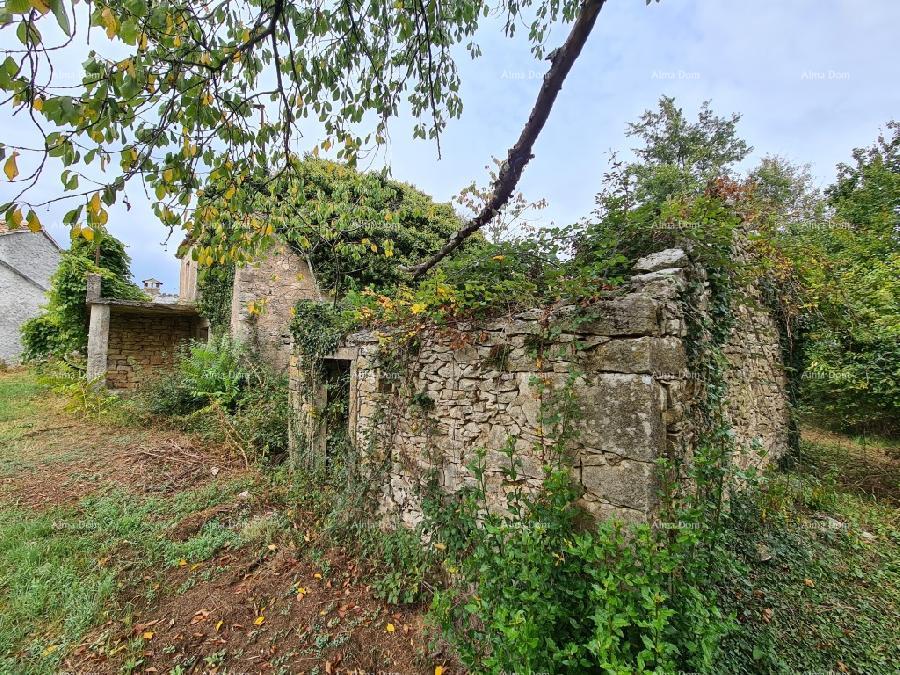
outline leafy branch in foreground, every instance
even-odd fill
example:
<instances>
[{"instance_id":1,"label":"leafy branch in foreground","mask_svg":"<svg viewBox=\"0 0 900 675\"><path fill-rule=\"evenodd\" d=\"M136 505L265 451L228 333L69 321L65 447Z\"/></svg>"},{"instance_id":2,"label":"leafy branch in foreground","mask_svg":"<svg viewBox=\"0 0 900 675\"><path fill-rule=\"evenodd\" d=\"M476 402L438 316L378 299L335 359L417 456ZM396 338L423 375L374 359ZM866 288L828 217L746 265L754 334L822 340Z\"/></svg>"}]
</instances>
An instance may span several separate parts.
<instances>
[{"instance_id":1,"label":"leafy branch in foreground","mask_svg":"<svg viewBox=\"0 0 900 675\"><path fill-rule=\"evenodd\" d=\"M589 33L603 0L544 0L540 2L465 0L448 5L420 0L346 0L334 3L286 0L221 0L200 5L183 1L102 0L85 9L63 0L10 0L0 13L6 56L0 65L0 90L6 94L3 103L31 119L42 140L35 148L9 141L0 147L0 157L8 179L22 188L1 208L8 222L17 225L24 220L39 229L35 208L70 197L82 202L65 214L64 222L85 232L106 222L110 205L127 200L126 184L134 178L155 195L154 212L167 227L191 230L195 220L214 220L218 211L251 220L254 191L291 168L291 153L330 151L353 166L359 157L386 142L389 122L406 102L417 121L413 136L438 140L449 119L461 115L460 79L453 50L463 46L473 58L481 53L474 36L483 18L494 12L502 18L503 32L512 37L517 26L526 25L533 54L541 58L554 21L575 22L568 42L550 56L552 63L535 110L498 179L495 198L441 257L490 218L512 192L559 89ZM80 31L91 40L83 77L76 86L59 86L55 66ZM43 201L28 201L51 158L61 160L63 194ZM301 120L316 120L325 138L320 142L302 142ZM229 252L249 245L243 239L226 248ZM426 261L417 270L421 274L435 263ZM58 28L46 18L53 12Z\"/></svg>"}]
</instances>

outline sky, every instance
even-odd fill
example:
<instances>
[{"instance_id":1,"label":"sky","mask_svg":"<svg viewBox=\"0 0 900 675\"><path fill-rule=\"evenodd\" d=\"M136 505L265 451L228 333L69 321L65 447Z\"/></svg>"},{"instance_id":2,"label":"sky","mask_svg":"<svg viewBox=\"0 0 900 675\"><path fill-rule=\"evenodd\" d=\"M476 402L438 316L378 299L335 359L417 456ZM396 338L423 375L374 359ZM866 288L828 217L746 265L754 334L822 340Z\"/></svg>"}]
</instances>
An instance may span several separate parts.
<instances>
[{"instance_id":1,"label":"sky","mask_svg":"<svg viewBox=\"0 0 900 675\"><path fill-rule=\"evenodd\" d=\"M809 166L820 187L833 181L836 163L849 160L852 148L870 145L888 120L900 118L900 0L664 0L647 5L643 0L608 0L584 49L564 85L519 186L529 200L547 199L548 206L540 214L540 222L571 223L590 213L612 150L628 151L627 124L668 94L693 118L704 100L720 115L741 114L738 134L755 147L742 169L752 168L763 156L775 154ZM484 185L492 156L504 157L525 123L548 63L532 58L524 33L511 39L503 36L495 23L487 23L478 38L484 54L476 61L460 56L464 110L461 119L452 120L443 137L440 161L433 142L412 139L412 120L407 117L393 122L389 146L371 166L389 165L394 178L411 183L443 202L473 181ZM181 236L167 240L167 231L153 216L149 200L137 189L128 190L133 209L116 206L110 212L109 230L127 244L135 279L159 278L166 292L177 292L179 262L173 257ZM11 115L8 107L0 110L0 142L34 137L29 121ZM61 219L68 206L37 212L50 233L62 244L69 240ZM58 172L49 171L33 197L53 197L59 192ZM75 64L87 51L82 37L65 58ZM4 178L0 182L0 203L10 200L14 191ZM313 131L295 147L299 151L310 150L316 139ZM554 48L564 40L565 29L557 29L548 42ZM3 42L14 38L8 28L0 33Z\"/></svg>"}]
</instances>

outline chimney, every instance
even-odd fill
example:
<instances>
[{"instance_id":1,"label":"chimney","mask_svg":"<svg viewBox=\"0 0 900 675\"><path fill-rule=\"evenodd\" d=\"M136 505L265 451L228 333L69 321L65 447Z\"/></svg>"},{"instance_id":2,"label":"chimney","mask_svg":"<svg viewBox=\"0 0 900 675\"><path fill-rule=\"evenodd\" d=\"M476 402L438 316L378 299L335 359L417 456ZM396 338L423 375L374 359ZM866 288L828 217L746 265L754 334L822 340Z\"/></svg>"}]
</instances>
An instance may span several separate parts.
<instances>
[{"instance_id":1,"label":"chimney","mask_svg":"<svg viewBox=\"0 0 900 675\"><path fill-rule=\"evenodd\" d=\"M161 291L162 282L153 278L143 280L143 291L155 299L160 293Z\"/></svg>"}]
</instances>

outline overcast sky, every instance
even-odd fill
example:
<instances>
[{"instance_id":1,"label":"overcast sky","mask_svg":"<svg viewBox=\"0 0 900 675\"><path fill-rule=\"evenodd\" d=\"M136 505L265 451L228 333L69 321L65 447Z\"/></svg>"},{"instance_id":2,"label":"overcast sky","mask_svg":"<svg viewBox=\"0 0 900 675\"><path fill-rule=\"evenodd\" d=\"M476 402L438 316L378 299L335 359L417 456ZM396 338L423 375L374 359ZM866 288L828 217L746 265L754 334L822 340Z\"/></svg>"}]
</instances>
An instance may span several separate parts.
<instances>
[{"instance_id":1,"label":"overcast sky","mask_svg":"<svg viewBox=\"0 0 900 675\"><path fill-rule=\"evenodd\" d=\"M562 89L520 186L529 199L547 198L549 206L541 215L546 222L569 223L589 213L611 150L629 148L624 128L663 95L671 95L692 117L707 98L717 114L741 113L739 134L755 147L747 168L767 154L778 154L796 162L809 163L820 186L833 180L835 163L848 159L852 148L871 144L888 119L900 118L900 0L663 0L646 6L644 0L608 0L586 47ZM473 180L485 183L484 165L494 156L504 156L527 118L547 63L533 60L523 35L509 40L487 26L480 37L484 55L476 61L461 60L463 117L452 122L442 141L443 158L439 161L433 143L412 140L410 119L394 124L389 148L378 163L389 163L394 177L412 183L443 202ZM136 280L154 276L162 280L166 291L176 293L178 274L174 253L180 236L164 245L166 231L153 216L148 200L131 188L132 211L117 207L110 211L110 230L128 244ZM0 109L0 140L28 137L27 123ZM69 239L60 222L64 208L38 213L61 244ZM40 193L51 197L58 188L58 172L41 186ZM11 185L0 182L0 203L12 198ZM298 152L312 147L314 138L308 133ZM550 40L556 47L565 36L560 30ZM0 34L6 41L13 35L7 29Z\"/></svg>"}]
</instances>

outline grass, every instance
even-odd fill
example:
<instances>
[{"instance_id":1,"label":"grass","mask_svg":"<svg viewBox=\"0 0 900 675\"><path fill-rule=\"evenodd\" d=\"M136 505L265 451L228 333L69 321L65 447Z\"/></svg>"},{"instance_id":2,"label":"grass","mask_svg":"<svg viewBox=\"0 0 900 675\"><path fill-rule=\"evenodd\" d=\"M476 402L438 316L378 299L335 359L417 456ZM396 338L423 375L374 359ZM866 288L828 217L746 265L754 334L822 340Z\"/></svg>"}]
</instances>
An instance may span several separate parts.
<instances>
[{"instance_id":1,"label":"grass","mask_svg":"<svg viewBox=\"0 0 900 675\"><path fill-rule=\"evenodd\" d=\"M725 557L738 562L719 591L722 607L736 616L740 627L724 641L716 673L770 673L823 672L892 673L900 659L896 625L900 610L900 522L897 454L895 445L810 431L791 470L770 473L755 492L732 499ZM140 603L151 606L174 577L179 594L211 580L220 568L216 562L204 565L222 551L249 546L262 551L301 516L314 530L328 530L327 522L320 522L328 501L319 485L303 486L279 470L266 477L250 472L228 478L220 476L183 490L151 495L136 493L99 472L88 493L66 503L25 510L11 500L0 501L0 671L27 675L58 671L65 656L107 620L133 625ZM62 403L25 370L0 373L0 476L33 476L48 467L71 466L73 476L81 469L77 459L96 454L98 445L115 449L146 441L148 430L108 422L99 433L94 422L61 412ZM412 540L396 550L385 550L393 572L372 580L372 591L393 601L408 600L407 580L419 549ZM120 649L124 671L139 667L145 646L139 635L118 646L109 644L108 655ZM315 643L327 633L325 623L297 639L313 657L335 646ZM310 543L307 555L328 578L328 559L315 560L317 549ZM279 509L261 516L254 503L279 504ZM208 667L225 658L224 652L207 655ZM229 506L217 517L215 508ZM190 574L175 574L183 566Z\"/></svg>"},{"instance_id":2,"label":"grass","mask_svg":"<svg viewBox=\"0 0 900 675\"><path fill-rule=\"evenodd\" d=\"M215 479L195 489L154 497L133 494L113 482L99 482L94 490L69 506L51 506L45 509L21 509L8 501L0 503L0 672L45 673L58 670L63 656L76 646L89 629L113 617L127 616L133 609L122 597L126 587L151 598L164 571L183 565L198 565L223 549L251 543L256 530L243 531L247 508L224 523L213 517L184 540L172 536L176 526L188 515L235 500L238 493L254 487L254 477L245 476L234 479ZM20 473L92 452L91 439L82 437L90 427L88 422L58 431L53 443L73 448L67 453L44 453L28 433L41 427L41 410L53 396L26 371L0 373L0 417L3 443L0 447L0 471ZM121 432L121 443L141 437L132 428Z\"/></svg>"},{"instance_id":3,"label":"grass","mask_svg":"<svg viewBox=\"0 0 900 675\"><path fill-rule=\"evenodd\" d=\"M816 442L804 441L797 465L792 471L771 476L758 494L736 501L729 546L742 564L721 594L725 603L737 616L742 627L723 644L721 672L742 673L846 672L861 673L895 673L900 659L900 643L897 639L897 620L900 615L900 513L896 508L897 492L873 491L871 480L859 480L866 472L862 457L869 456L868 475L894 475L897 469L884 455L873 455L870 449L843 438L842 453L816 435Z\"/></svg>"}]
</instances>

